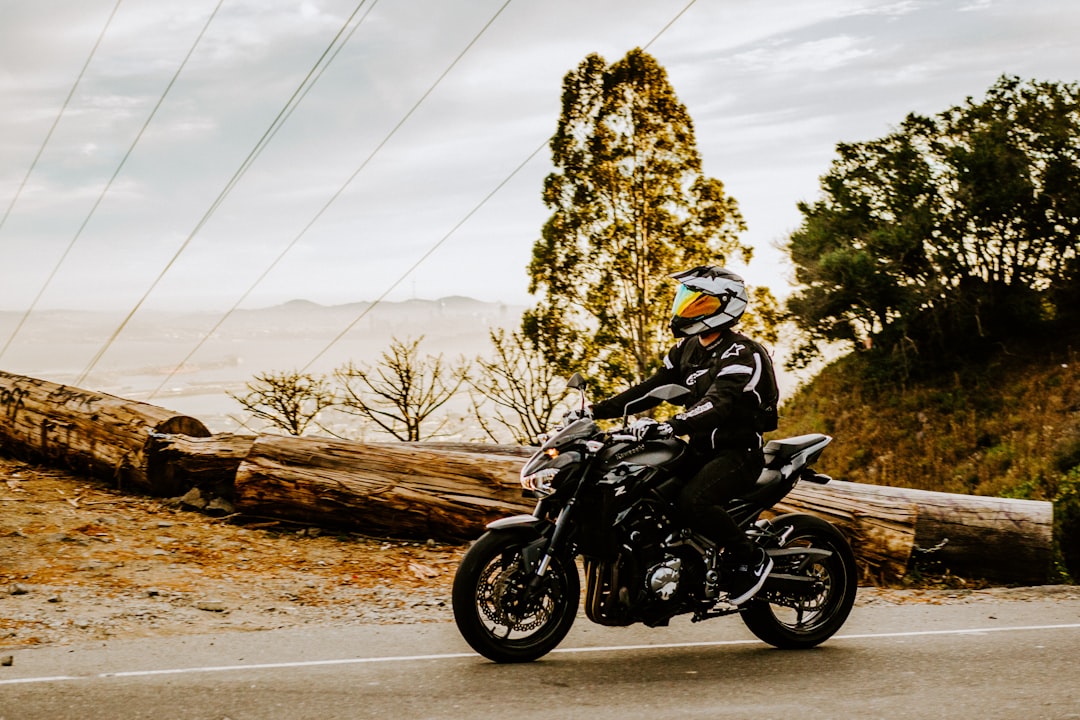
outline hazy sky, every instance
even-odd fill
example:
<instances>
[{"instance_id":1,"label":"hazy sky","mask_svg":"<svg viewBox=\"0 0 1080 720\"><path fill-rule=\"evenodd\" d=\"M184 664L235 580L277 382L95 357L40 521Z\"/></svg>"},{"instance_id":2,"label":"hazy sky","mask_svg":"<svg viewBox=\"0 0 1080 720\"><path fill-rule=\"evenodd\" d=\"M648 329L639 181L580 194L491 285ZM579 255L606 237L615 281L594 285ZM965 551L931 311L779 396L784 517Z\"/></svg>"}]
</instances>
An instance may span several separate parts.
<instances>
[{"instance_id":1,"label":"hazy sky","mask_svg":"<svg viewBox=\"0 0 1080 720\"><path fill-rule=\"evenodd\" d=\"M458 295L528 304L525 266L547 212L540 200L541 179L551 170L547 146L510 177L553 133L560 110L560 79L592 51L613 62L635 46L644 46L689 4L682 0L366 0L348 29L356 31L222 202L214 205L360 0L222 0L148 0L0 0L0 216L10 211L0 230L0 310L23 310L40 294L39 307L130 308L152 288L147 307L228 308L254 286L245 308L302 298L326 304L375 299L390 290L389 299ZM814 199L837 142L880 138L912 111L933 114L982 94L1002 74L1054 81L1080 81L1080 4L1072 0L696 0L650 47L693 119L706 173L721 180L741 205L757 255L744 274L786 296L789 271L775 247L798 223L797 201ZM32 172L27 173L114 9L113 18ZM206 32L176 75L204 26ZM450 65L490 23L456 65ZM407 270L439 245L410 275Z\"/></svg>"}]
</instances>

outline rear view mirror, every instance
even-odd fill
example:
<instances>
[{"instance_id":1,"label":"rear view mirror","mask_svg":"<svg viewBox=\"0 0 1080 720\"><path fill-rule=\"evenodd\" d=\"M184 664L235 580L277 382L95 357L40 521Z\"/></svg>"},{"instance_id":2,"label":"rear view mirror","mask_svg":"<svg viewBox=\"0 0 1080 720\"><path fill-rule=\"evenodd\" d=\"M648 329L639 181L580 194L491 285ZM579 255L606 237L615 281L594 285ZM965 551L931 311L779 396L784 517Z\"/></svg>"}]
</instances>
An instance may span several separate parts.
<instances>
[{"instance_id":1,"label":"rear view mirror","mask_svg":"<svg viewBox=\"0 0 1080 720\"><path fill-rule=\"evenodd\" d=\"M689 389L677 384L670 384L658 387L648 393L647 396L654 397L664 401L670 402L677 401L689 395L690 393Z\"/></svg>"},{"instance_id":2,"label":"rear view mirror","mask_svg":"<svg viewBox=\"0 0 1080 720\"><path fill-rule=\"evenodd\" d=\"M670 384L655 388L642 397L627 404L624 410L624 418L630 415L633 408L640 407L645 408L657 405L652 400L658 400L675 403L689 395L690 391L686 388L682 386L674 384Z\"/></svg>"}]
</instances>

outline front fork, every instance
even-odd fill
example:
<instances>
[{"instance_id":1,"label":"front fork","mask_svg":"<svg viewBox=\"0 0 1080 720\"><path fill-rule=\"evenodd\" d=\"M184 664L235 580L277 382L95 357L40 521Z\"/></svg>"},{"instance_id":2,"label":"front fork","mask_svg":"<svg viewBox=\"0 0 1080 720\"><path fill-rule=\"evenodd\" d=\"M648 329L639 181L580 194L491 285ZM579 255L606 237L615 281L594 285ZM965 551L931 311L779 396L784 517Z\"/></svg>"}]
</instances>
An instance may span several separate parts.
<instances>
[{"instance_id":1,"label":"front fork","mask_svg":"<svg viewBox=\"0 0 1080 720\"><path fill-rule=\"evenodd\" d=\"M561 509L555 523L555 527L538 566L530 579L528 587L531 593L539 588L553 557L560 552L565 539L569 531L575 505L595 462L595 456L591 456L581 468L577 486L572 495ZM544 500L540 500L534 511L534 516L539 518L546 514L544 510Z\"/></svg>"},{"instance_id":2,"label":"front fork","mask_svg":"<svg viewBox=\"0 0 1080 720\"><path fill-rule=\"evenodd\" d=\"M556 520L554 530L546 545L539 563L533 571L529 583L530 592L539 588L551 562L552 558L558 551L568 531L571 514L577 497L572 497L561 510Z\"/></svg>"}]
</instances>

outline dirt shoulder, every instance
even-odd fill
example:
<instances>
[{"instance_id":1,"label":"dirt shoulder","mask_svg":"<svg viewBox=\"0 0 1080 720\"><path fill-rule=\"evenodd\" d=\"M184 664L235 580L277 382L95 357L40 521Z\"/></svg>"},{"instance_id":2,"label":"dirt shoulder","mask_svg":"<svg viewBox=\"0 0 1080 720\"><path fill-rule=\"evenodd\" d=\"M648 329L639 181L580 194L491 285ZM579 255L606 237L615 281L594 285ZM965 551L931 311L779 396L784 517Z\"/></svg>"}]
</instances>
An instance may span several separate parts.
<instances>
[{"instance_id":1,"label":"dirt shoulder","mask_svg":"<svg viewBox=\"0 0 1080 720\"><path fill-rule=\"evenodd\" d=\"M104 639L351 623L409 623L451 621L450 586L465 546L395 540L336 533L279 522L212 516L182 509L171 501L121 494L102 483L0 456L0 648ZM1037 588L861 589L860 604L977 602L992 599L1030 600L1080 596L1080 587L1054 586Z\"/></svg>"},{"instance_id":2,"label":"dirt shoulder","mask_svg":"<svg viewBox=\"0 0 1080 720\"><path fill-rule=\"evenodd\" d=\"M167 500L122 494L98 482L0 457L0 648L111 637L205 632L226 629L256 629L334 622L408 622L449 619L449 588L464 546L409 542L332 533L281 522L218 518L182 509Z\"/></svg>"}]
</instances>

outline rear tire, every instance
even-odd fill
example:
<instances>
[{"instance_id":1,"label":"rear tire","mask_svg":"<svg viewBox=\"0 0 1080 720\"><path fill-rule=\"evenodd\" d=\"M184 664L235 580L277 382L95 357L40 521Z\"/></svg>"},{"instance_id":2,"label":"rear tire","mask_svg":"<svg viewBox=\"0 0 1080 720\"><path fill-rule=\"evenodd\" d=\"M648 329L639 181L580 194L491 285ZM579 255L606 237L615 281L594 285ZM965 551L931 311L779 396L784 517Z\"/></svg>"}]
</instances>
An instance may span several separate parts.
<instances>
[{"instance_id":1,"label":"rear tire","mask_svg":"<svg viewBox=\"0 0 1080 720\"><path fill-rule=\"evenodd\" d=\"M535 595L529 596L524 587L533 576L521 568L521 553L523 548L539 537L532 532L487 532L477 540L463 558L454 579L452 601L455 621L461 634L471 647L486 658L501 663L531 662L554 649L567 634L576 616L580 598L580 581L573 559L553 557Z\"/></svg>"},{"instance_id":2,"label":"rear tire","mask_svg":"<svg viewBox=\"0 0 1080 720\"><path fill-rule=\"evenodd\" d=\"M773 521L771 531L781 534L789 527L793 528L782 547L787 548L809 547L831 551L831 557L813 560L800 574L811 575L818 583L818 591L811 596L802 598L764 591L747 605L741 614L743 621L753 634L765 642L782 649L800 649L813 647L827 640L841 628L853 607L857 588L857 568L852 550L845 537L831 524L817 517L801 514L780 516ZM779 558L772 572L779 573L793 572Z\"/></svg>"}]
</instances>

